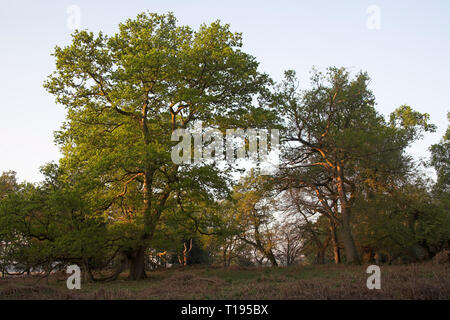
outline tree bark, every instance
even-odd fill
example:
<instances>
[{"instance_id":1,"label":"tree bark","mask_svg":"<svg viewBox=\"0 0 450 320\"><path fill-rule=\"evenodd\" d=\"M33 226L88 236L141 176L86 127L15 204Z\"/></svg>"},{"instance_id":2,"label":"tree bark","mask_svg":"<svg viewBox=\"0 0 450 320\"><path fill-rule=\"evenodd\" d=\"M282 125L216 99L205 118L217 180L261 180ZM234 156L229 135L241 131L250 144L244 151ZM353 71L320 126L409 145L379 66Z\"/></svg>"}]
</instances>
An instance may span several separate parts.
<instances>
[{"instance_id":1,"label":"tree bark","mask_svg":"<svg viewBox=\"0 0 450 320\"><path fill-rule=\"evenodd\" d=\"M336 173L338 192L340 204L341 214L342 217L341 222L342 227L341 230L341 237L343 242L346 258L346 263L351 264L360 264L360 259L356 247L352 234L351 229L351 207L350 209L351 202L347 198L347 194L345 188L343 168L339 164L336 168ZM350 194L350 200L351 198L351 192Z\"/></svg>"},{"instance_id":2,"label":"tree bark","mask_svg":"<svg viewBox=\"0 0 450 320\"><path fill-rule=\"evenodd\" d=\"M351 227L350 222L349 215L347 211L349 209L342 209L342 220L341 237L344 247L345 255L346 259L346 263L351 264L360 264L360 259L356 247L351 231Z\"/></svg>"},{"instance_id":3,"label":"tree bark","mask_svg":"<svg viewBox=\"0 0 450 320\"><path fill-rule=\"evenodd\" d=\"M222 251L223 265L224 267L228 267L229 266L229 262L230 258L228 254L227 256L228 249L228 245L225 243L224 247Z\"/></svg>"},{"instance_id":4,"label":"tree bark","mask_svg":"<svg viewBox=\"0 0 450 320\"><path fill-rule=\"evenodd\" d=\"M337 234L336 225L332 219L329 219L330 225L331 241L333 249L333 256L335 264L339 264L341 262L340 253L339 243L338 241Z\"/></svg>"},{"instance_id":5,"label":"tree bark","mask_svg":"<svg viewBox=\"0 0 450 320\"><path fill-rule=\"evenodd\" d=\"M325 239L323 243L320 242L319 238L317 238L316 242L318 246L317 257L317 263L320 264L325 264L325 261L326 251L329 245L330 239L331 237L328 235Z\"/></svg>"},{"instance_id":6,"label":"tree bark","mask_svg":"<svg viewBox=\"0 0 450 320\"><path fill-rule=\"evenodd\" d=\"M140 247L133 251L127 256L129 261L129 280L138 280L146 278L145 267L145 249L144 247Z\"/></svg>"},{"instance_id":7,"label":"tree bark","mask_svg":"<svg viewBox=\"0 0 450 320\"><path fill-rule=\"evenodd\" d=\"M150 237L152 227L154 222L152 220L152 198L153 194L152 193L153 171L148 167L145 173L144 173L143 196L144 205L143 209L144 223L144 230L143 239L146 239Z\"/></svg>"},{"instance_id":8,"label":"tree bark","mask_svg":"<svg viewBox=\"0 0 450 320\"><path fill-rule=\"evenodd\" d=\"M267 258L268 258L271 263L273 267L278 267L278 264L272 250L271 249L269 250L265 253Z\"/></svg>"},{"instance_id":9,"label":"tree bark","mask_svg":"<svg viewBox=\"0 0 450 320\"><path fill-rule=\"evenodd\" d=\"M143 187L144 205L143 209L144 223L144 231L141 237L141 240L150 240L152 237L156 222L152 218L152 192L151 188L153 177L153 171L148 167L144 175L144 183ZM146 278L145 267L145 252L146 248L142 246L133 250L127 254L127 258L129 263L129 280L140 280Z\"/></svg>"},{"instance_id":10,"label":"tree bark","mask_svg":"<svg viewBox=\"0 0 450 320\"><path fill-rule=\"evenodd\" d=\"M192 249L192 237L189 242L189 249L187 248L186 243L185 241L184 243L183 260L183 265L186 266L188 265L188 255Z\"/></svg>"}]
</instances>

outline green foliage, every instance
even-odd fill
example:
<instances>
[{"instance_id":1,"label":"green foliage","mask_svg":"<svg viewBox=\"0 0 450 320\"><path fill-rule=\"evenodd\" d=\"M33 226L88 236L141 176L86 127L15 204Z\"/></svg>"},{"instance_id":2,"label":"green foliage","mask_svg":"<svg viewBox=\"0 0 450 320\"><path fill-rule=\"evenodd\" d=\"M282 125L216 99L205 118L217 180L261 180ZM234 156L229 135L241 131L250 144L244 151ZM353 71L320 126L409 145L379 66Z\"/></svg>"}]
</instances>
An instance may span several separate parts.
<instances>
[{"instance_id":1,"label":"green foliage","mask_svg":"<svg viewBox=\"0 0 450 320\"><path fill-rule=\"evenodd\" d=\"M431 154L431 158L430 165L434 167L436 171L437 175L437 181L435 187L435 192L441 196L442 200L446 200L447 204L447 209L449 209L448 195L450 191L450 130L450 126L448 126L445 134L442 139L440 143L432 145L430 148ZM447 115L449 122L450 120L450 112Z\"/></svg>"},{"instance_id":2,"label":"green foliage","mask_svg":"<svg viewBox=\"0 0 450 320\"><path fill-rule=\"evenodd\" d=\"M59 180L60 170L54 165L50 164L41 170L47 177L41 185L22 184L18 185L17 192L10 194L0 202L0 232L1 238L6 244L2 259L4 265L13 265L18 264L24 267L24 270L31 268L41 268L45 270L56 263L62 266L69 263L88 264L93 268L98 267L104 267L104 258L110 248L107 246L108 236L104 221L91 214L89 205L78 191L71 186Z\"/></svg>"},{"instance_id":3,"label":"green foliage","mask_svg":"<svg viewBox=\"0 0 450 320\"><path fill-rule=\"evenodd\" d=\"M151 13L144 13L119 25L119 33L112 36L81 31L74 34L71 44L65 48L55 47L56 70L44 85L68 111L67 121L55 137L65 155L60 164L66 173L65 179L74 181L73 175L77 175L76 183L97 206L94 211L102 211L114 232L126 234L123 246L129 248L148 247L159 225L161 216L169 212L176 212L174 207L184 205L186 214L196 211L199 203L207 203L226 194L227 184L224 176L213 166L179 166L173 163L170 156L173 143L170 139L172 131L179 128L192 128L195 121L203 121L203 125L222 127L230 124L245 127L267 116L261 108L252 105L255 97L263 92L270 81L266 74L259 73L256 59L242 51L242 38L240 34L231 32L229 26L218 21L202 26L196 31L187 26L179 26L173 14L160 15Z\"/></svg>"},{"instance_id":4,"label":"green foliage","mask_svg":"<svg viewBox=\"0 0 450 320\"><path fill-rule=\"evenodd\" d=\"M400 186L388 193L372 193L367 197L361 198L356 207L357 212L355 224L355 236L360 246L371 248L378 252L386 253L392 258L407 254L412 261L425 258L429 258L445 248L450 237L450 220L447 213L432 196L424 183L419 180L415 180L410 183ZM412 248L419 246L426 253L426 257L420 257L411 252Z\"/></svg>"},{"instance_id":5,"label":"green foliage","mask_svg":"<svg viewBox=\"0 0 450 320\"><path fill-rule=\"evenodd\" d=\"M375 110L375 98L369 88L369 77L363 71L352 77L346 68L328 68L325 73L313 70L310 89L299 91L295 71L289 70L280 84L274 84L266 74L259 71L257 59L242 51L242 35L231 31L230 26L219 21L201 25L198 30L179 25L173 14L143 13L119 25L119 31L113 35L76 30L69 45L55 48L56 69L47 79L45 87L67 111L67 119L54 137L63 154L60 163L43 166L44 181L39 184L18 183L14 172L5 172L0 177L0 260L3 267L18 263L25 269L32 267L48 269L55 264L77 263L87 271L103 268L123 255L135 265L139 252L165 253L175 262L192 246L188 252L189 264L219 262L228 267L233 261L243 264L262 263L266 260L277 266L275 250L279 240L275 212L280 209L278 195L294 190L297 194L295 210L301 215L300 227L291 232L302 232L303 252L311 260L323 260L326 249L331 256L330 236L334 227L340 232L335 249L344 246L347 260L351 261L353 237L359 248L371 248L394 256L406 249L421 246L430 256L448 245L450 227L448 214L450 128L441 142L431 147L432 157L430 163L436 170L438 178L431 193L426 184L414 178L415 165L405 149L427 132L435 132L435 126L429 123L429 115L420 113L405 105L398 107L387 120ZM200 120L203 125L224 131L231 128L280 128L284 164L274 179L256 175L253 171L233 186L229 168L221 169L215 164L176 165L171 158L171 133L177 129L192 129ZM135 272L131 278L142 278L142 269Z\"/></svg>"}]
</instances>

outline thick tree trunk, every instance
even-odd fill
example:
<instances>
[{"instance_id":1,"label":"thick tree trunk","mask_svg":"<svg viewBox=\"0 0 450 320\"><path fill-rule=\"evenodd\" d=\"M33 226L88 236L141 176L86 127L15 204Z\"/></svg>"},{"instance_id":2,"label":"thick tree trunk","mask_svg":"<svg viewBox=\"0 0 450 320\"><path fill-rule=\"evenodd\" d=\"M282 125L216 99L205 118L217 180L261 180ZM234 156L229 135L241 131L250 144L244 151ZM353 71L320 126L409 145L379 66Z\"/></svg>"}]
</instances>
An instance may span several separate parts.
<instances>
[{"instance_id":1,"label":"thick tree trunk","mask_svg":"<svg viewBox=\"0 0 450 320\"><path fill-rule=\"evenodd\" d=\"M155 221L152 221L152 217L151 213L152 209L152 194L151 185L153 177L153 171L149 169L144 173L144 184L143 188L144 204L143 210L144 222L144 232L141 237L141 240L149 240L152 238L154 226ZM140 280L146 278L145 267L145 247L139 247L127 253L127 257L129 265L129 273L128 280Z\"/></svg>"},{"instance_id":2,"label":"thick tree trunk","mask_svg":"<svg viewBox=\"0 0 450 320\"><path fill-rule=\"evenodd\" d=\"M145 248L141 247L133 251L128 255L129 265L129 280L138 280L146 278L145 267Z\"/></svg>"},{"instance_id":3,"label":"thick tree trunk","mask_svg":"<svg viewBox=\"0 0 450 320\"><path fill-rule=\"evenodd\" d=\"M343 243L346 256L346 262L350 264L360 264L360 259L356 247L352 234L351 229L351 224L350 220L351 216L351 199L350 202L347 198L347 193L345 189L344 176L343 168L341 166L337 166L337 183L340 205L342 219L341 222L342 227L341 230L341 236ZM351 198L351 191L350 193L350 200Z\"/></svg>"},{"instance_id":4,"label":"thick tree trunk","mask_svg":"<svg viewBox=\"0 0 450 320\"><path fill-rule=\"evenodd\" d=\"M149 165L143 170L143 210L144 230L140 238L145 243L152 239L157 224L164 205L170 193L169 191L161 196L156 204L152 188L155 168ZM140 246L127 254L129 265L129 279L136 280L146 278L145 267L145 256L146 246ZM151 142L151 135L148 129L147 123L148 101L146 101L142 107L142 115L139 122L145 146L145 151L146 153ZM179 166L174 166L175 173L178 167ZM174 122L172 124L174 127Z\"/></svg>"},{"instance_id":5,"label":"thick tree trunk","mask_svg":"<svg viewBox=\"0 0 450 320\"><path fill-rule=\"evenodd\" d=\"M338 241L337 234L336 225L334 221L330 219L330 225L331 241L333 249L333 256L335 264L339 264L341 262L340 253L339 243Z\"/></svg>"},{"instance_id":6,"label":"thick tree trunk","mask_svg":"<svg viewBox=\"0 0 450 320\"><path fill-rule=\"evenodd\" d=\"M342 216L342 220L341 237L344 247L345 254L346 258L346 263L351 264L360 264L360 259L356 247L351 231L351 227L348 214L347 209L343 209Z\"/></svg>"},{"instance_id":7,"label":"thick tree trunk","mask_svg":"<svg viewBox=\"0 0 450 320\"><path fill-rule=\"evenodd\" d=\"M143 239L147 239L151 237L153 225L154 225L155 221L152 221L152 195L153 197L152 191L153 171L148 167L144 174L143 195L144 208L143 206L144 226L144 230Z\"/></svg>"}]
</instances>

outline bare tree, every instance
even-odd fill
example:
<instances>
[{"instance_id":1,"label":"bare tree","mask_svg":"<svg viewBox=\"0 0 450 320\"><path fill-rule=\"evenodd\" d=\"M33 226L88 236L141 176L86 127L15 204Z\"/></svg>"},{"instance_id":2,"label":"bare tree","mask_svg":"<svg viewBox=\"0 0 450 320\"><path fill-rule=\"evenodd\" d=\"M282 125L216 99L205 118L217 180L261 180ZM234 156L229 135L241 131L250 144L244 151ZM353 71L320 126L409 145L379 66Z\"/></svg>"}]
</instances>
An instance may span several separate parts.
<instances>
[{"instance_id":1,"label":"bare tree","mask_svg":"<svg viewBox=\"0 0 450 320\"><path fill-rule=\"evenodd\" d=\"M276 225L275 228L277 231L277 246L275 250L277 256L283 265L288 266L295 264L297 262L303 248L303 242L302 233L296 222L284 221L284 222Z\"/></svg>"}]
</instances>

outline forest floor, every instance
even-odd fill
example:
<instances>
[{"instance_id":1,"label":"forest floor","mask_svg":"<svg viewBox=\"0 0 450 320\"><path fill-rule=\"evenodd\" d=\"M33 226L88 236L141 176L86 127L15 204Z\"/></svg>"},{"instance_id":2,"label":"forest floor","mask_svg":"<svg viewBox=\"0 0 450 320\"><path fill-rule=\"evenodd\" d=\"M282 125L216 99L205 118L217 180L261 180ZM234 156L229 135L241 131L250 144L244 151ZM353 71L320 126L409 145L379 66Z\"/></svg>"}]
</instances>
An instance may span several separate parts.
<instances>
[{"instance_id":1,"label":"forest floor","mask_svg":"<svg viewBox=\"0 0 450 320\"><path fill-rule=\"evenodd\" d=\"M367 265L360 266L332 265L315 265L272 268L257 268L200 266L184 267L148 272L148 278L140 281L125 281L126 275L115 281L103 283L87 283L82 281L80 290L69 290L66 286L67 274L50 275L48 282L44 279L39 280L38 276L10 277L0 278L0 300L7 299L156 299L247 299L251 300L282 299L332 299L336 300L347 299L450 299L450 264L440 265L429 263L402 265L381 265L381 289L369 290L366 285L367 278L371 275L366 273Z\"/></svg>"}]
</instances>

